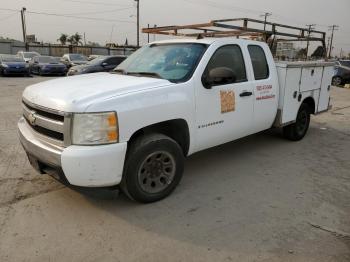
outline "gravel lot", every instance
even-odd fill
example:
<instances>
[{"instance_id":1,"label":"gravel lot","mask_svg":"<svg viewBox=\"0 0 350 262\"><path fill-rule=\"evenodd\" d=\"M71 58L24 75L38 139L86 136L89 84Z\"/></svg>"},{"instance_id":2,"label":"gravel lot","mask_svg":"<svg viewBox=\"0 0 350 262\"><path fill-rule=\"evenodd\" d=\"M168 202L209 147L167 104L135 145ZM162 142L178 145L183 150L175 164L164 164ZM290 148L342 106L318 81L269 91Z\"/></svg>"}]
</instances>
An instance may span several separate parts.
<instances>
[{"instance_id":1,"label":"gravel lot","mask_svg":"<svg viewBox=\"0 0 350 262\"><path fill-rule=\"evenodd\" d=\"M64 187L48 176L38 174L31 168L19 143L17 136L16 123L21 114L21 93L26 86L49 79L40 77L26 78L0 78L0 261L318 261L350 261L350 89L333 88L332 93L333 108L330 112L314 117L308 134L303 141L295 143L284 140L279 130L271 130L193 155L186 161L186 170L181 184L170 197L160 202L148 205L133 203L117 192L105 190L92 190L80 192Z\"/></svg>"}]
</instances>

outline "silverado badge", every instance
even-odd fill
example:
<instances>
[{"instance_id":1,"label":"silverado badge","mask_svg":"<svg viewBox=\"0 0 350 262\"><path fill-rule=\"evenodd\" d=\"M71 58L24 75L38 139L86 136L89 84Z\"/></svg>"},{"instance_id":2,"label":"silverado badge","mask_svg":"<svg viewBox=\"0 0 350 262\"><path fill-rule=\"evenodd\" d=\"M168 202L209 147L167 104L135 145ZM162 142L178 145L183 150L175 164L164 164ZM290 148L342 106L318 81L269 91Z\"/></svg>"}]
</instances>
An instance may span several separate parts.
<instances>
[{"instance_id":1,"label":"silverado badge","mask_svg":"<svg viewBox=\"0 0 350 262\"><path fill-rule=\"evenodd\" d=\"M28 121L29 121L31 125L35 126L36 119L35 112L31 112L28 116Z\"/></svg>"}]
</instances>

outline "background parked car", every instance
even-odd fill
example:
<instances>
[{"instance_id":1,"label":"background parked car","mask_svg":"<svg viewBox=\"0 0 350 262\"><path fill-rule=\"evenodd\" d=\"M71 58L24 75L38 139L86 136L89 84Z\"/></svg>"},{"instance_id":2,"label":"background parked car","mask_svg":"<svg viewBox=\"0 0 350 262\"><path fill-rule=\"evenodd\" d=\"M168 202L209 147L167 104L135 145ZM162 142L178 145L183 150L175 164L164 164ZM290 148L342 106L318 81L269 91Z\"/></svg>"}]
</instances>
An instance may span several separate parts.
<instances>
[{"instance_id":1,"label":"background parked car","mask_svg":"<svg viewBox=\"0 0 350 262\"><path fill-rule=\"evenodd\" d=\"M111 71L118 65L126 59L126 56L103 56L96 58L93 60L84 65L74 66L70 68L67 74L67 75L71 76L72 75L83 74L99 72L107 72Z\"/></svg>"},{"instance_id":2,"label":"background parked car","mask_svg":"<svg viewBox=\"0 0 350 262\"><path fill-rule=\"evenodd\" d=\"M341 60L336 62L335 71L335 73L333 77L332 82L333 85L337 86L345 84L350 83L350 60Z\"/></svg>"},{"instance_id":3,"label":"background parked car","mask_svg":"<svg viewBox=\"0 0 350 262\"><path fill-rule=\"evenodd\" d=\"M28 63L32 58L36 56L40 56L40 54L36 52L31 52L19 51L17 54L17 56L19 56L23 58L25 62L27 62Z\"/></svg>"},{"instance_id":4,"label":"background parked car","mask_svg":"<svg viewBox=\"0 0 350 262\"><path fill-rule=\"evenodd\" d=\"M25 62L23 58L18 56L12 55L0 55L0 75L22 75L29 76L30 74L29 65Z\"/></svg>"},{"instance_id":5,"label":"background parked car","mask_svg":"<svg viewBox=\"0 0 350 262\"><path fill-rule=\"evenodd\" d=\"M93 60L93 59L103 56L101 55L90 55L88 58L89 61Z\"/></svg>"},{"instance_id":6,"label":"background parked car","mask_svg":"<svg viewBox=\"0 0 350 262\"><path fill-rule=\"evenodd\" d=\"M70 53L68 54L64 54L62 57L61 62L63 63L69 68L73 66L86 64L88 61L87 57L81 54L74 53Z\"/></svg>"},{"instance_id":7,"label":"background parked car","mask_svg":"<svg viewBox=\"0 0 350 262\"><path fill-rule=\"evenodd\" d=\"M30 62L30 69L31 73L41 75L54 75L52 74L59 75L65 75L67 72L67 66L62 63L58 61L54 57L48 56L35 56Z\"/></svg>"}]
</instances>

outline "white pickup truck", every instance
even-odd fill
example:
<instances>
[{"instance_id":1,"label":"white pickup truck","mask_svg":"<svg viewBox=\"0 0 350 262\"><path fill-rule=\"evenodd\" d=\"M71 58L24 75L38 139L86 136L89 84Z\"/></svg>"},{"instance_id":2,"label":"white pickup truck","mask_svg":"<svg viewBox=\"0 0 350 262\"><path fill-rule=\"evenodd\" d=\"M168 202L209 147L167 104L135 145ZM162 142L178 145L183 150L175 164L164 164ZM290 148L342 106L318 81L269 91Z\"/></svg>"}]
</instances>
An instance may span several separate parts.
<instances>
[{"instance_id":1,"label":"white pickup truck","mask_svg":"<svg viewBox=\"0 0 350 262\"><path fill-rule=\"evenodd\" d=\"M183 174L185 157L199 151L231 141L274 127L282 127L285 137L294 141L302 139L308 130L311 115L329 110L329 94L334 64L325 62L291 62L275 63L268 46L261 42L231 38L173 40L156 42L146 45L134 53L111 73L97 73L47 81L27 87L23 94L23 115L18 124L20 139L32 165L42 173L53 174L62 181L70 185L86 187L111 187L117 185L132 199L145 203L159 200L169 195L178 184Z\"/></svg>"}]
</instances>

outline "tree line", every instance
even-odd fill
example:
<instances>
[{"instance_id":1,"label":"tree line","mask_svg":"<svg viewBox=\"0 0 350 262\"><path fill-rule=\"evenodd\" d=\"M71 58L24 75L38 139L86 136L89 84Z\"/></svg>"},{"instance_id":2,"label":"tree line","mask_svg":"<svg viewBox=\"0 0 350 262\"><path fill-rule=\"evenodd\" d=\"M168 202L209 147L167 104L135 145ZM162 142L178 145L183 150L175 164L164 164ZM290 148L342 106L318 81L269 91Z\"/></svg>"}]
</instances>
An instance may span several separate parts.
<instances>
[{"instance_id":1,"label":"tree line","mask_svg":"<svg viewBox=\"0 0 350 262\"><path fill-rule=\"evenodd\" d=\"M82 35L77 32L76 33L70 36L68 34L62 33L61 34L59 38L56 40L59 42L63 45L67 45L67 43L71 45L83 45L82 39ZM100 46L99 44L95 42L90 42L89 40L88 45L91 46Z\"/></svg>"}]
</instances>

